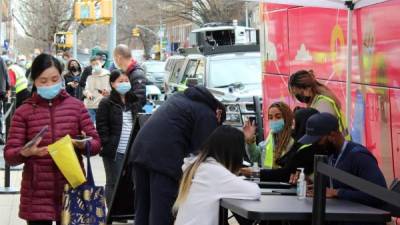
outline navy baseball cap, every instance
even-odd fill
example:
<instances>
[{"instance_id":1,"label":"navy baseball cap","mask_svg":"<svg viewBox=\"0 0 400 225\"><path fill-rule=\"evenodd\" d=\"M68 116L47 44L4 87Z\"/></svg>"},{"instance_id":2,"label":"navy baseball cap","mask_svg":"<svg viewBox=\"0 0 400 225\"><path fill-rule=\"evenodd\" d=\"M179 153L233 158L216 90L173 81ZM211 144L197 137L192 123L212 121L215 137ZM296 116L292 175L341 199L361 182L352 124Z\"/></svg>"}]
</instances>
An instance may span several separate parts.
<instances>
[{"instance_id":1,"label":"navy baseball cap","mask_svg":"<svg viewBox=\"0 0 400 225\"><path fill-rule=\"evenodd\" d=\"M305 144L312 144L316 142L322 137L329 134L334 131L338 131L338 120L336 117L329 113L317 113L319 114L315 114L308 119L306 125L306 133L299 141L300 143Z\"/></svg>"}]
</instances>

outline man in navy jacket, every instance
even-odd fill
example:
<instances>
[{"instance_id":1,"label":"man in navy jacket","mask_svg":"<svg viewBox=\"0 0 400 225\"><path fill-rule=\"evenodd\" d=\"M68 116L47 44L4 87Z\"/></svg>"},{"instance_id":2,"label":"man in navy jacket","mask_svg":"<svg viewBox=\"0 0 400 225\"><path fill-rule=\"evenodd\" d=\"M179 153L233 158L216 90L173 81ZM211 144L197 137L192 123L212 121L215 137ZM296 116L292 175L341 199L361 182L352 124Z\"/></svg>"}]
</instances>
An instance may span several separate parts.
<instances>
[{"instance_id":1,"label":"man in navy jacket","mask_svg":"<svg viewBox=\"0 0 400 225\"><path fill-rule=\"evenodd\" d=\"M159 107L140 130L135 139L129 156L130 164L133 165L135 189L135 225L162 225L173 224L172 206L175 200L179 187L179 183L182 173L183 158L200 150L201 145L217 126L223 122L225 117L223 104L216 100L210 92L204 87L197 86L186 89L184 93L177 93L170 97L164 104Z\"/></svg>"},{"instance_id":2,"label":"man in navy jacket","mask_svg":"<svg viewBox=\"0 0 400 225\"><path fill-rule=\"evenodd\" d=\"M334 167L371 182L381 186L386 187L385 179L378 165L376 158L364 146L350 141L346 141L338 127L338 121L336 117L328 113L320 113L314 115L308 119L306 127L306 135L299 140L302 144L312 144L322 151L329 155L329 164ZM353 201L375 207L382 207L382 201L362 192L330 178L326 195L330 198L335 198Z\"/></svg>"}]
</instances>

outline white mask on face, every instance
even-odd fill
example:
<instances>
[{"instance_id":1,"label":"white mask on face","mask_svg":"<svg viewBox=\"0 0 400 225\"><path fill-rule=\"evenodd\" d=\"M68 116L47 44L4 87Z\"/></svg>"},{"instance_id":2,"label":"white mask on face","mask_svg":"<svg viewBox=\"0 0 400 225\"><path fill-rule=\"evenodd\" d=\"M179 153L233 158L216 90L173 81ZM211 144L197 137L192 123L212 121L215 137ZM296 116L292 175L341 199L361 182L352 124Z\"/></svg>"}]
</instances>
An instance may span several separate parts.
<instances>
[{"instance_id":1,"label":"white mask on face","mask_svg":"<svg viewBox=\"0 0 400 225\"><path fill-rule=\"evenodd\" d=\"M98 74L100 74L102 71L102 67L100 65L96 65L92 67L93 69L93 73Z\"/></svg>"}]
</instances>

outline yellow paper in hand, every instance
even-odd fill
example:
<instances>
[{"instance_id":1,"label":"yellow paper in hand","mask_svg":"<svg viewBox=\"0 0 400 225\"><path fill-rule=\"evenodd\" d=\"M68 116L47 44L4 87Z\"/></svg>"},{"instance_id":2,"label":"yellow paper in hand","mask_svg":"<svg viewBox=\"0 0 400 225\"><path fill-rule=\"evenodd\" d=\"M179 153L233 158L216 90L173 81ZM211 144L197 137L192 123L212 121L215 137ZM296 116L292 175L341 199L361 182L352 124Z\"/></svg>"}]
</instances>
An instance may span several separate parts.
<instances>
[{"instance_id":1,"label":"yellow paper in hand","mask_svg":"<svg viewBox=\"0 0 400 225\"><path fill-rule=\"evenodd\" d=\"M73 146L71 137L68 135L54 143L48 146L48 150L55 163L71 186L75 188L87 181L84 174Z\"/></svg>"}]
</instances>

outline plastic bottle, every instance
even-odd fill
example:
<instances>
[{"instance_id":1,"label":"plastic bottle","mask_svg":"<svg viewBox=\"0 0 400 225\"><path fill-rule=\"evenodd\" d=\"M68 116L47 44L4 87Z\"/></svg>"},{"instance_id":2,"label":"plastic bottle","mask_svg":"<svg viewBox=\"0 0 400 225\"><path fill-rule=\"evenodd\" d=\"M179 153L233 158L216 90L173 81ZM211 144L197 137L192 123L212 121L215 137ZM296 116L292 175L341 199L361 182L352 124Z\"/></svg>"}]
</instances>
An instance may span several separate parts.
<instances>
[{"instance_id":1,"label":"plastic bottle","mask_svg":"<svg viewBox=\"0 0 400 225\"><path fill-rule=\"evenodd\" d=\"M147 101L145 105L143 107L143 111L144 109L145 113L151 114L153 111L154 107L152 103L152 102Z\"/></svg>"},{"instance_id":2,"label":"plastic bottle","mask_svg":"<svg viewBox=\"0 0 400 225\"><path fill-rule=\"evenodd\" d=\"M252 175L251 177L254 182L260 182L260 168L258 167L258 163L254 162L256 163L253 163L252 170Z\"/></svg>"},{"instance_id":3,"label":"plastic bottle","mask_svg":"<svg viewBox=\"0 0 400 225\"><path fill-rule=\"evenodd\" d=\"M297 195L298 199L305 199L306 197L307 184L305 180L304 168L299 168L297 169L301 171L299 178L297 182Z\"/></svg>"}]
</instances>

